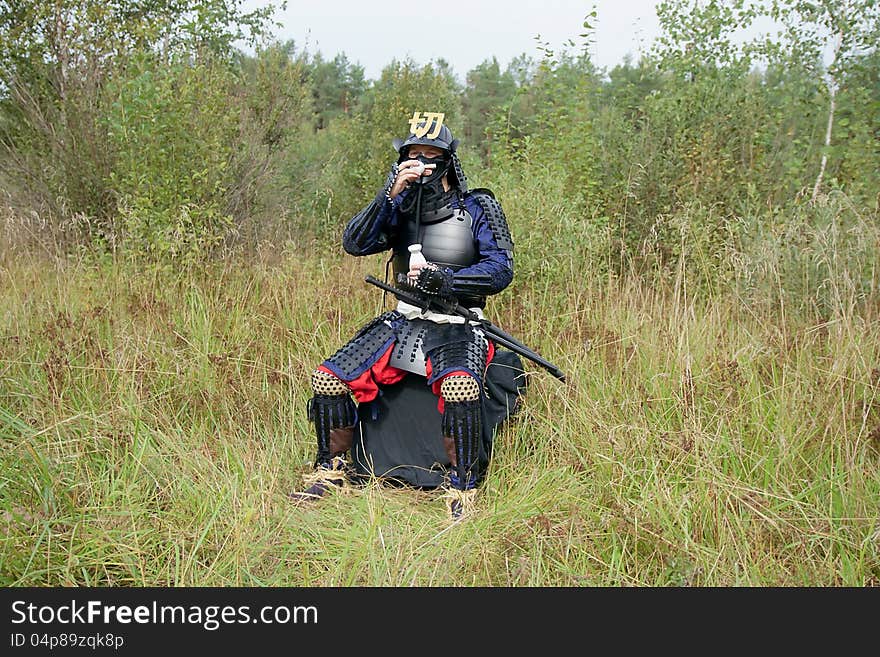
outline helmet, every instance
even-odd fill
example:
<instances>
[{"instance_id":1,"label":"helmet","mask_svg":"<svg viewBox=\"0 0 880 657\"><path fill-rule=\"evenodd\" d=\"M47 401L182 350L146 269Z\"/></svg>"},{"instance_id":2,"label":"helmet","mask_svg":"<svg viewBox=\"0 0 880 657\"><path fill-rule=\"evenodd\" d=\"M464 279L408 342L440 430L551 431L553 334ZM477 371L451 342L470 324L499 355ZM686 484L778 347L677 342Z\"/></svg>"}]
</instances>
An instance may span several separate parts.
<instances>
[{"instance_id":1,"label":"helmet","mask_svg":"<svg viewBox=\"0 0 880 657\"><path fill-rule=\"evenodd\" d=\"M427 113L414 112L412 118L409 122L411 132L405 140L397 138L392 140L392 146L398 153L398 164L408 159L408 147L414 145L424 145L433 146L444 151L444 158L448 163L446 170L449 182L457 187L463 192L467 191L467 180L462 170L456 151L460 140L454 138L452 132L443 122L445 115L441 113Z\"/></svg>"},{"instance_id":2,"label":"helmet","mask_svg":"<svg viewBox=\"0 0 880 657\"><path fill-rule=\"evenodd\" d=\"M406 149L412 145L428 145L444 150L450 155L454 154L459 142L453 136L451 130L443 123L444 113L426 113L426 117L422 117L420 112L415 112L410 122L411 132L405 140L397 138L392 141L392 145L400 156L399 163L406 158Z\"/></svg>"}]
</instances>

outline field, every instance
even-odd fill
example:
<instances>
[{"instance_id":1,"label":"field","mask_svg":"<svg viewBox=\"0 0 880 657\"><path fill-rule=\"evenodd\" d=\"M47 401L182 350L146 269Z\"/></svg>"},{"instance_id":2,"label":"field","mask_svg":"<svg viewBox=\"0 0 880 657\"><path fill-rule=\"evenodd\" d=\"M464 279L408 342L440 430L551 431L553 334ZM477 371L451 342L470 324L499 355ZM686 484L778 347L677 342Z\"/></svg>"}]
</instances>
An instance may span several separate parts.
<instances>
[{"instance_id":1,"label":"field","mask_svg":"<svg viewBox=\"0 0 880 657\"><path fill-rule=\"evenodd\" d=\"M0 3L0 512L0 585L7 587L874 587L880 585L880 20L877 0L664 0L654 6L661 36L609 70L591 57L605 19L589 8L563 45L536 40L535 49L502 62L491 52L470 71L454 71L448 60L393 59L371 80L356 58L279 38L274 5L249 12L241 0L59 0ZM391 189L401 153L391 146L427 116L442 117L459 192L489 189L501 205L514 243L514 282L489 300L487 317L565 372L565 384L526 360L528 385L518 415L500 429L474 516L451 525L440 492L394 488L375 480L299 508L289 498L312 468L316 441L307 414L312 369L391 302L363 279L384 276L387 252L356 259L343 251L340 237L351 218ZM448 46L482 28L469 24L459 33L413 41ZM534 22L515 11L517 29L532 30Z\"/></svg>"},{"instance_id":2,"label":"field","mask_svg":"<svg viewBox=\"0 0 880 657\"><path fill-rule=\"evenodd\" d=\"M733 294L699 302L681 285L652 289L620 279L546 287L533 278L521 278L494 301L492 319L567 372L565 385L533 365L521 413L497 435L494 458L473 519L451 525L438 493L390 488L376 482L336 494L307 509L288 500L313 458L313 437L305 413L310 369L381 307L381 292L362 282L365 274L381 274L380 259L305 258L280 255L176 274L84 260L11 263L2 269L0 360L4 535L0 542L0 577L6 586L872 586L880 583L880 474L880 372L877 307L814 322L758 312Z\"/></svg>"}]
</instances>

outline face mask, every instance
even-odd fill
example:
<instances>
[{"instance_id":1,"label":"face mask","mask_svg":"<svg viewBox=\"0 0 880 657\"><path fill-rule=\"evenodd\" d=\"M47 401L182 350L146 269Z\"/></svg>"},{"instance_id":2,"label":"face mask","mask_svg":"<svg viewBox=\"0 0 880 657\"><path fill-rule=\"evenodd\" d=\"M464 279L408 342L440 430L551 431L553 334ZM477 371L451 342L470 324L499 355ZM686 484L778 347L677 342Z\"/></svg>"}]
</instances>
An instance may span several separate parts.
<instances>
[{"instance_id":1,"label":"face mask","mask_svg":"<svg viewBox=\"0 0 880 657\"><path fill-rule=\"evenodd\" d=\"M430 176L421 178L420 181L416 181L416 184L428 184L435 181L441 180L443 176L448 170L450 163L450 159L442 155L434 158L430 158L420 155L415 158L423 164L428 165L432 164L436 165Z\"/></svg>"},{"instance_id":2,"label":"face mask","mask_svg":"<svg viewBox=\"0 0 880 657\"><path fill-rule=\"evenodd\" d=\"M443 178L452 164L452 157L446 154L433 158L421 156L406 159L415 159L426 165L432 164L436 165L430 176L420 178L414 182L412 193L408 194L401 204L400 211L405 215L413 215L418 204L423 211L429 211L435 209L445 202L447 194L443 186ZM448 193L454 193L453 189Z\"/></svg>"}]
</instances>

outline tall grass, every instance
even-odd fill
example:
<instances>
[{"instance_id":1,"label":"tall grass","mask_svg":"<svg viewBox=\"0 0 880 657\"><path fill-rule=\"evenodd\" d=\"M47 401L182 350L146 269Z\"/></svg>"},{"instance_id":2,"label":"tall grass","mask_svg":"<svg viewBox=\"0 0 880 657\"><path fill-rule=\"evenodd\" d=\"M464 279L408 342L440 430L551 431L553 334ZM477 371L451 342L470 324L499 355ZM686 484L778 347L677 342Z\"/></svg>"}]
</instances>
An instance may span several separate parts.
<instances>
[{"instance_id":1,"label":"tall grass","mask_svg":"<svg viewBox=\"0 0 880 657\"><path fill-rule=\"evenodd\" d=\"M876 279L868 275L878 250L870 220L850 225L839 206L828 205L838 236L858 241L842 248L820 224L797 235L815 248L787 249L765 235L758 248L729 255L734 283L706 288L699 263L708 242L684 235L680 257L655 281L609 273L594 261L541 251L529 238L518 240L518 278L489 306L490 317L566 371L566 385L527 362L530 384L520 416L501 430L475 518L450 526L438 493L370 485L330 496L309 508L295 507L287 497L310 467L314 446L306 411L310 370L382 308L381 293L362 281L367 272L381 276L384 259L276 253L176 273L113 262L6 257L0 272L0 500L5 528L0 543L0 582L5 585L182 586L446 586L863 586L880 584L880 329Z\"/></svg>"}]
</instances>

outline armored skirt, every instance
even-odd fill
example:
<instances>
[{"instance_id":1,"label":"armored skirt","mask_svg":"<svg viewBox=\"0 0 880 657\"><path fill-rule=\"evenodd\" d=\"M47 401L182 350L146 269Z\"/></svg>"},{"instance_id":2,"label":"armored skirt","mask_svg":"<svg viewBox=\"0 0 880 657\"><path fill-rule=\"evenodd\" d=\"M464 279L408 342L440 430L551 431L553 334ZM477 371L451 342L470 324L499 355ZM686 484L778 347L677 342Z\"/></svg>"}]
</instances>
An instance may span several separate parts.
<instances>
[{"instance_id":1,"label":"armored skirt","mask_svg":"<svg viewBox=\"0 0 880 657\"><path fill-rule=\"evenodd\" d=\"M382 314L360 329L352 339L319 367L348 384L359 405L352 447L352 459L357 475L364 477L374 476L422 488L433 488L442 485L451 461L445 449L441 421L445 403L440 393L441 383L446 377L467 374L480 383L481 422L482 428L475 474L478 480L484 476L491 457L493 439L498 428L517 411L520 395L525 391L526 379L520 357L513 352L496 347L477 326L460 323L439 324L426 320L408 319L397 310Z\"/></svg>"}]
</instances>

